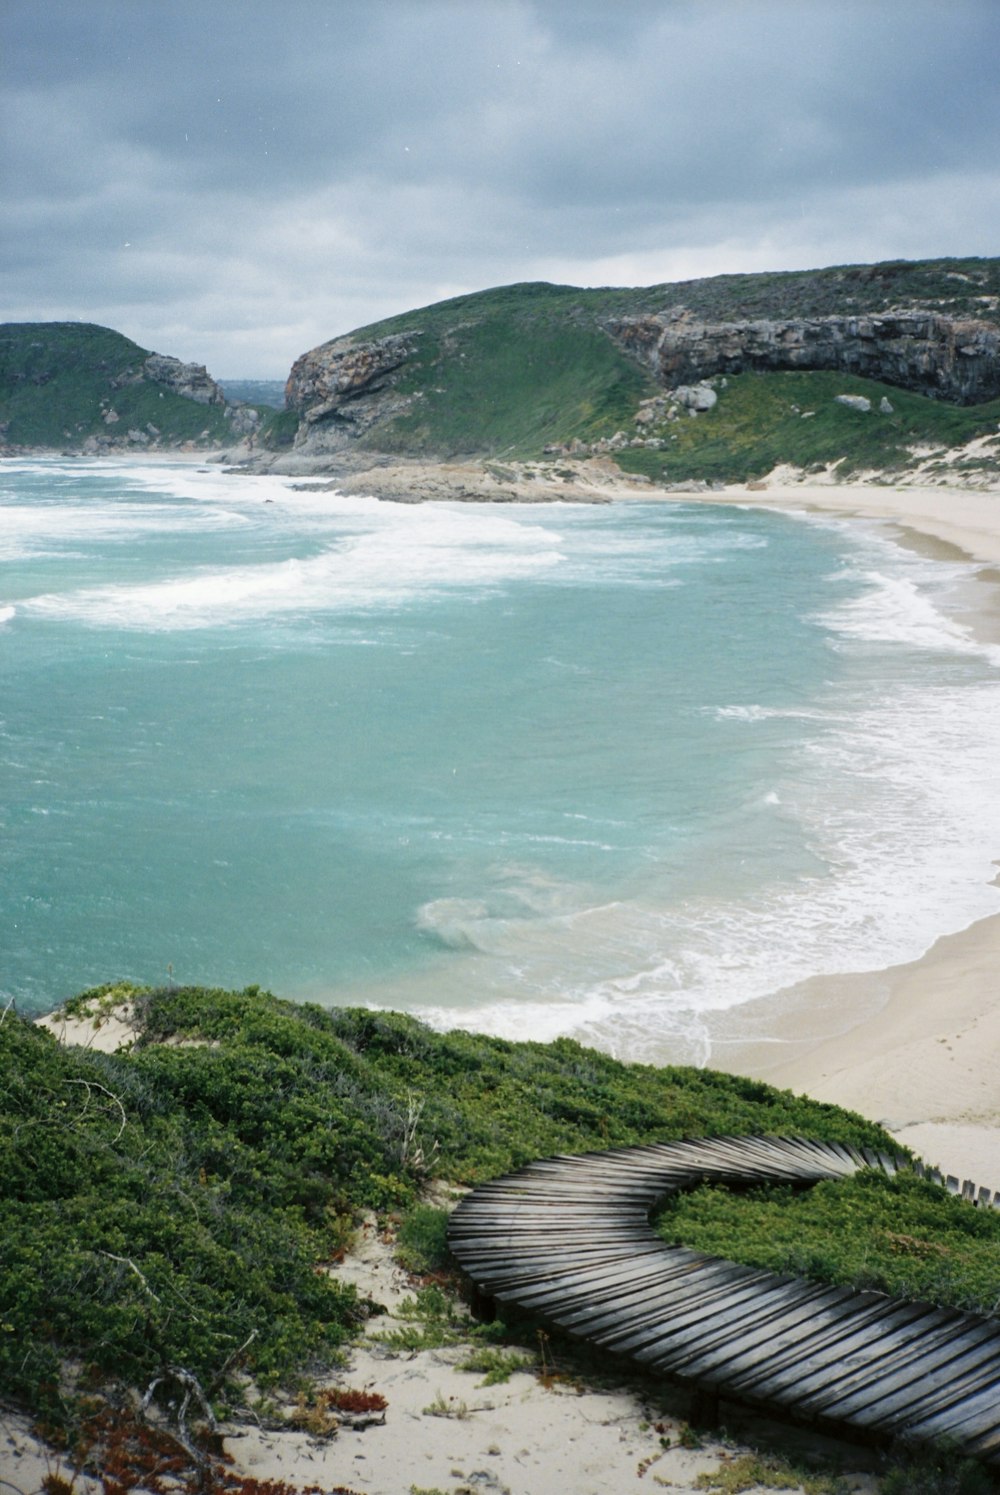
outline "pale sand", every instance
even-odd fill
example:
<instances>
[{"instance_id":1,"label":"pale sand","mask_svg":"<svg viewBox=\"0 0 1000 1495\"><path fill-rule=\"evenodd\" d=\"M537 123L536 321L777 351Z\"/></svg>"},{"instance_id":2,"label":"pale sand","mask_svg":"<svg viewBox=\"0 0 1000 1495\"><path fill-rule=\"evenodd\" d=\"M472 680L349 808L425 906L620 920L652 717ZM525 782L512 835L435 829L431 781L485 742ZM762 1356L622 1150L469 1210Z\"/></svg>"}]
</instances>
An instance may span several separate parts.
<instances>
[{"instance_id":1,"label":"pale sand","mask_svg":"<svg viewBox=\"0 0 1000 1495\"><path fill-rule=\"evenodd\" d=\"M401 1354L389 1352L372 1338L396 1323L391 1317L373 1319L340 1382L379 1391L388 1401L385 1423L360 1433L341 1431L333 1441L321 1441L299 1433L246 1431L227 1444L240 1470L258 1477L324 1485L340 1482L361 1495L408 1495L411 1486L459 1495L610 1495L634 1489L670 1487L678 1495L696 1495L698 1475L713 1471L749 1450L748 1436L778 1443L790 1457L827 1457L851 1472L853 1489L872 1495L877 1458L872 1453L752 1417L741 1420L731 1441L707 1436L698 1448L685 1447L687 1398L684 1392L648 1379L617 1378L613 1364L608 1367L608 1384L597 1387L559 1378L546 1386L534 1372L515 1372L506 1383L484 1387L482 1375L457 1368L469 1352L469 1345ZM414 1287L391 1258L391 1249L369 1219L341 1274L393 1312ZM556 1371L564 1374L572 1368L556 1357Z\"/></svg>"}]
</instances>

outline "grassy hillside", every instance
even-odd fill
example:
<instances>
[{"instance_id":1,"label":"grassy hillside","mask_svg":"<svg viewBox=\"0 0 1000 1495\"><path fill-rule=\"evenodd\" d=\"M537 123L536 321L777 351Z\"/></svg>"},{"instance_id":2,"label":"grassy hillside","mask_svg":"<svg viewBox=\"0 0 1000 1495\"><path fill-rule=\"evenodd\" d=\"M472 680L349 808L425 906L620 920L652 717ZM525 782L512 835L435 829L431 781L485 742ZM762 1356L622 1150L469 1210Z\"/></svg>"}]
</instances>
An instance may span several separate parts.
<instances>
[{"instance_id":1,"label":"grassy hillside","mask_svg":"<svg viewBox=\"0 0 1000 1495\"><path fill-rule=\"evenodd\" d=\"M529 312L491 309L479 319L443 335L426 330L397 387L404 394L422 393L409 411L361 442L383 451L442 455L538 455L549 442L594 441L611 434L632 418L640 400L656 391L652 379L620 353L601 332L554 315L533 303Z\"/></svg>"},{"instance_id":2,"label":"grassy hillside","mask_svg":"<svg viewBox=\"0 0 1000 1495\"><path fill-rule=\"evenodd\" d=\"M0 325L0 444L16 447L79 448L89 438L128 446L128 431L142 432L147 439L131 445L225 444L233 438L221 406L206 406L146 380L136 378L150 352L113 330L87 323L10 323Z\"/></svg>"},{"instance_id":3,"label":"grassy hillside","mask_svg":"<svg viewBox=\"0 0 1000 1495\"><path fill-rule=\"evenodd\" d=\"M1000 423L1000 399L972 407L954 406L874 381L834 372L743 373L726 381L712 381L719 399L713 410L642 428L647 438L663 444L657 448L629 448L614 454L625 471L643 473L658 482L700 480L743 481L763 476L781 462L811 470L837 462L840 477L871 468L891 475L915 464L914 452L937 447L943 452L982 436L996 437ZM1000 442L994 442L992 454L966 459L959 471L997 472ZM862 395L872 403L866 414L836 403L839 394ZM889 414L879 411L883 398L893 407Z\"/></svg>"},{"instance_id":4,"label":"grassy hillside","mask_svg":"<svg viewBox=\"0 0 1000 1495\"><path fill-rule=\"evenodd\" d=\"M334 1260L347 1242L359 1210L406 1211L429 1176L471 1184L548 1153L733 1132L797 1133L892 1149L888 1135L855 1115L753 1081L692 1069L623 1064L571 1042L515 1043L465 1033L439 1034L400 1014L294 1006L253 988L240 992L116 987L83 994L69 1008L97 1022L107 1005L133 998L141 1033L132 1051L111 1056L59 1044L11 1012L0 1025L0 1226L6 1250L0 1292L0 1393L64 1423L85 1390L145 1386L168 1365L184 1365L219 1400L238 1396L235 1369L249 1371L259 1387L282 1383L329 1360L364 1312L351 1293L313 1267ZM767 1230L752 1213L757 1204L723 1195L700 1206L715 1221L727 1254L750 1260ZM960 1300L993 1309L1000 1294L1000 1217L952 1202L948 1209L975 1221L988 1253L972 1287L962 1278ZM824 1205L827 1236L859 1235L855 1200L838 1205L835 1188ZM953 1225L926 1214L918 1229L925 1255L952 1251ZM77 1365L75 1384L59 1373L67 1361Z\"/></svg>"},{"instance_id":5,"label":"grassy hillside","mask_svg":"<svg viewBox=\"0 0 1000 1495\"><path fill-rule=\"evenodd\" d=\"M799 271L723 275L644 287L583 289L540 282L520 284L457 297L358 329L359 339L426 326L438 332L464 319L502 310L517 314L530 305L544 314L572 315L595 320L604 316L649 314L684 306L700 319L710 321L837 315L880 311L901 305L1000 323L1000 258L952 258L929 261L903 261Z\"/></svg>"},{"instance_id":6,"label":"grassy hillside","mask_svg":"<svg viewBox=\"0 0 1000 1495\"><path fill-rule=\"evenodd\" d=\"M899 308L935 311L995 324L1000 318L1000 259L957 259L768 274L727 276L644 288L584 289L540 283L513 285L458 297L359 329L350 336L354 347L399 333L408 337L411 351L402 367L343 407L347 427L365 402L372 421L352 444L364 451L437 458L500 457L537 460L571 447L577 456L612 443L611 455L624 468L666 482L759 477L781 462L809 469L840 461L844 475L865 467L892 472L913 466L913 447L951 447L996 431L1000 401L962 408L850 375L814 372L745 374L712 382L721 399L714 410L655 427L636 422L641 402L663 392L652 374L608 335L608 319L682 309L708 322L846 315ZM877 410L867 421L833 401L839 393L865 394ZM291 412L264 439L274 449L288 444L292 431ZM997 471L996 452L975 459L982 471ZM876 413L883 396L895 407L888 417Z\"/></svg>"}]
</instances>

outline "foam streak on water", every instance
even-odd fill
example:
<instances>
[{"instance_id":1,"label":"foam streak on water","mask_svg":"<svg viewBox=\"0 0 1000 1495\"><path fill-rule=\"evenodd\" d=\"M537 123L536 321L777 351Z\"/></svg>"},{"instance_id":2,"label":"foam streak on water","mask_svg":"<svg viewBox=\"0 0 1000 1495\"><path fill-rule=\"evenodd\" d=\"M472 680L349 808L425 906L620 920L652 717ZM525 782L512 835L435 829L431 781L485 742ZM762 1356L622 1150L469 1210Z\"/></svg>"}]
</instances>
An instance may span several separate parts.
<instances>
[{"instance_id":1,"label":"foam streak on water","mask_svg":"<svg viewBox=\"0 0 1000 1495\"><path fill-rule=\"evenodd\" d=\"M937 936L996 910L1000 803L992 788L1000 714L1000 651L979 643L947 613L947 594L965 571L898 550L873 527L684 505L550 506L396 505L193 467L45 461L0 468L0 987L29 1011L49 1007L84 985L118 976L234 984L258 981L287 996L405 1006L439 1023L542 1038L567 1031L627 1056L680 1060L708 1058L706 1018L815 973L872 969L919 956Z\"/></svg>"}]
</instances>

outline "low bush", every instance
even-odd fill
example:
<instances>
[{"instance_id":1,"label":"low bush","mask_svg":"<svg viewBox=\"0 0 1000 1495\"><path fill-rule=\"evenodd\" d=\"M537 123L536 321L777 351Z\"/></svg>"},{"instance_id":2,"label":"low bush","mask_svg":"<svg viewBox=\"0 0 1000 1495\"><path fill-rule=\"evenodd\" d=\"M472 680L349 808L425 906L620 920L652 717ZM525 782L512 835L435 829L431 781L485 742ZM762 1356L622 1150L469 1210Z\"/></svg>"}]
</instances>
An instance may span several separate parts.
<instances>
[{"instance_id":1,"label":"low bush","mask_svg":"<svg viewBox=\"0 0 1000 1495\"><path fill-rule=\"evenodd\" d=\"M808 1277L818 1281L880 1291L988 1315L1000 1311L1000 1212L978 1209L934 1183L906 1171L891 1178L871 1169L846 1179L824 1181L798 1192L787 1185L757 1188L742 1194L708 1186L672 1198L657 1216L658 1233L671 1242L764 1269Z\"/></svg>"},{"instance_id":2,"label":"low bush","mask_svg":"<svg viewBox=\"0 0 1000 1495\"><path fill-rule=\"evenodd\" d=\"M430 1273L447 1265L445 1214L420 1202L428 1170L457 1183L474 1184L542 1156L706 1134L795 1133L886 1149L892 1138L859 1116L745 1079L694 1069L623 1064L571 1041L518 1043L462 1032L439 1034L403 1014L292 1005L254 987L238 992L189 988L152 990L116 986L113 998L132 1002L137 1036L129 1051L110 1055L58 1045L49 1034L9 1012L0 1029L0 1222L6 1249L0 1296L0 1392L57 1421L70 1417L78 1390L120 1383L142 1391L171 1365L186 1368L216 1403L238 1395L237 1371L267 1387L329 1363L363 1317L363 1305L320 1267L339 1257L352 1220L364 1210L402 1212L401 1246L413 1269ZM746 1228L758 1201L701 1195L705 1217L723 1223L716 1250L748 1260L739 1238L761 1237L771 1227ZM937 1216L913 1220L887 1199L884 1220L863 1228L932 1243L951 1253L953 1236ZM410 1339L453 1338L448 1312L421 1297ZM111 988L97 988L72 1004L78 1014L105 1014ZM845 1216L830 1201L823 1231L842 1234ZM482 1344L502 1342L504 1326L488 1325L475 1331ZM915 1258L899 1241L892 1249L912 1273ZM974 1290L982 1304L990 1291L985 1277Z\"/></svg>"}]
</instances>

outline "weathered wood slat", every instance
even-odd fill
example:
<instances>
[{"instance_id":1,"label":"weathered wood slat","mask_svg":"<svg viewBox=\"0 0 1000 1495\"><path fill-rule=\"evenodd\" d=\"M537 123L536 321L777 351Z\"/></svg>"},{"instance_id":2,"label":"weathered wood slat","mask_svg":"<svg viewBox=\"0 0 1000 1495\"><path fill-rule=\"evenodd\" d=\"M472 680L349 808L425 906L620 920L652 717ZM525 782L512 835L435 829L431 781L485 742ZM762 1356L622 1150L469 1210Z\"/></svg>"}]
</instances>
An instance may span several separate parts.
<instances>
[{"instance_id":1,"label":"weathered wood slat","mask_svg":"<svg viewBox=\"0 0 1000 1495\"><path fill-rule=\"evenodd\" d=\"M708 1182L719 1185L782 1182L801 1185L848 1176L862 1166L893 1174L907 1164L880 1151L793 1137L700 1138L695 1140L543 1159L475 1190L457 1207L448 1231L453 1252L482 1291L540 1314L577 1335L660 1372L810 1418L921 1440L947 1436L962 1450L1000 1467L1000 1324L976 1316L795 1279L730 1263L660 1241L648 1223L652 1207L667 1194ZM1000 1194L918 1165L915 1170L982 1208L999 1207Z\"/></svg>"}]
</instances>

